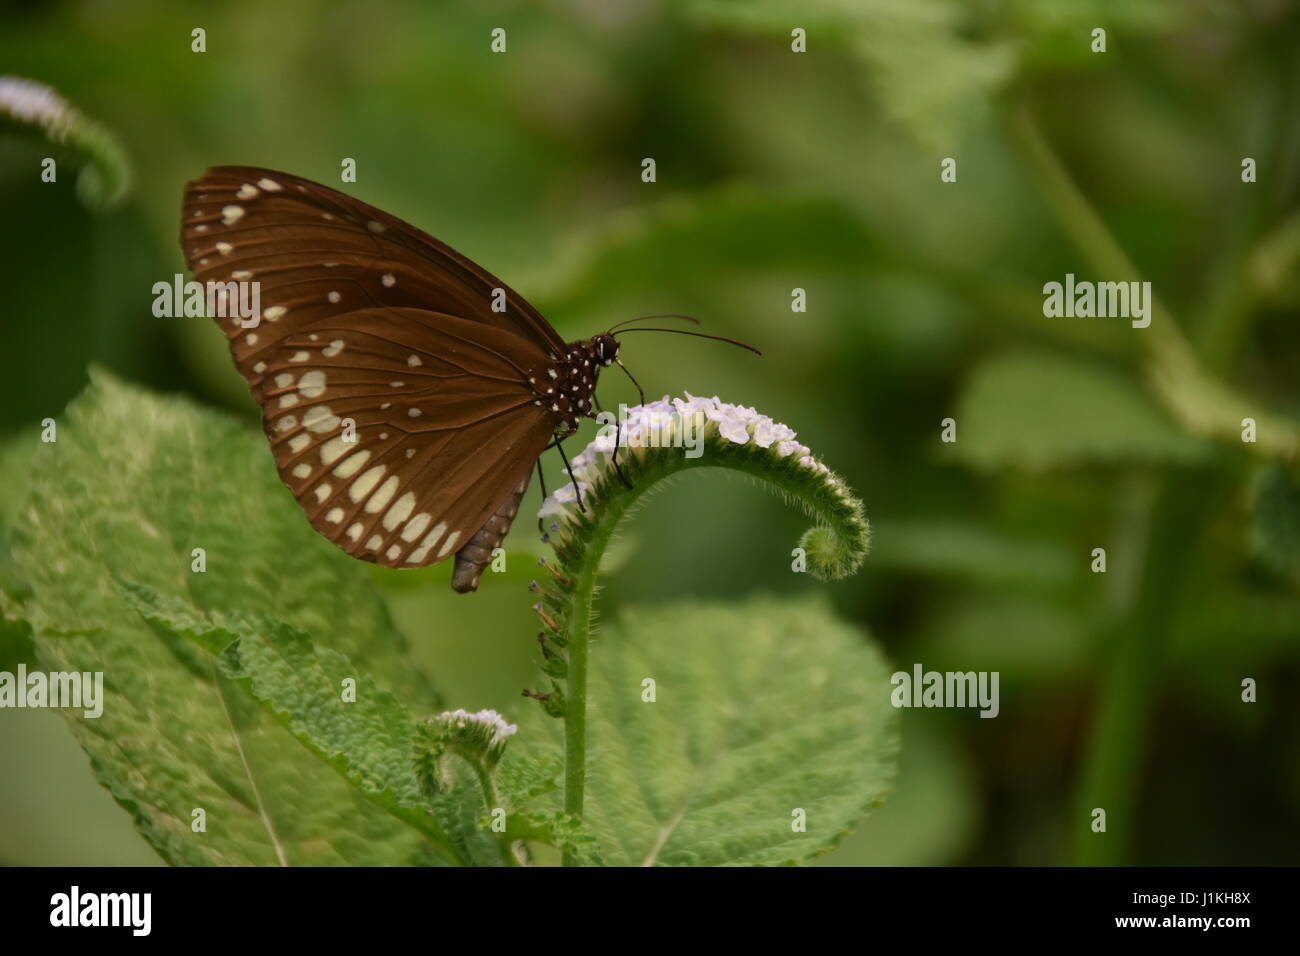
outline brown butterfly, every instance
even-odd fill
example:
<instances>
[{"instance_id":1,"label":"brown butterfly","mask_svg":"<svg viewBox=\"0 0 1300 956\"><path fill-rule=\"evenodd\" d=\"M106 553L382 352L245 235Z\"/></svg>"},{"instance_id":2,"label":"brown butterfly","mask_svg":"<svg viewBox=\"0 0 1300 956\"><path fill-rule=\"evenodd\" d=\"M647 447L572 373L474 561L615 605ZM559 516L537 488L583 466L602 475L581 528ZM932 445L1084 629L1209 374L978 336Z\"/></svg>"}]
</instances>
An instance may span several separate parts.
<instances>
[{"instance_id":1,"label":"brown butterfly","mask_svg":"<svg viewBox=\"0 0 1300 956\"><path fill-rule=\"evenodd\" d=\"M288 174L255 167L215 167L185 188L180 244L198 281L260 283L261 322L245 329L238 318L219 318L236 364L260 405L279 473L317 530L354 557L395 568L423 567L456 555L452 586L458 593L472 591L515 517L532 469L544 450L574 433L582 417L592 417L598 372L619 358L614 330L568 345L538 312L504 283L446 245L400 219L325 186Z\"/></svg>"}]
</instances>

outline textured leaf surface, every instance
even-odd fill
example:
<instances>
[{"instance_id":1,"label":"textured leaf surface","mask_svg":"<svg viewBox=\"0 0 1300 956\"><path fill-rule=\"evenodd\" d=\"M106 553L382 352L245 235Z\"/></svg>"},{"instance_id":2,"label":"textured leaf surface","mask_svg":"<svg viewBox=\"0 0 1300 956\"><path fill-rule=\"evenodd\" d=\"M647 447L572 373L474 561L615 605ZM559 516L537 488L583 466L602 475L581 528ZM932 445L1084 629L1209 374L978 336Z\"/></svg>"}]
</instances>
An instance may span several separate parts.
<instances>
[{"instance_id":1,"label":"textured leaf surface","mask_svg":"<svg viewBox=\"0 0 1300 956\"><path fill-rule=\"evenodd\" d=\"M406 708L391 694L380 689L345 656L327 648L315 647L306 633L271 618L236 615L209 620L178 602L160 597L141 585L125 584L122 592L147 621L216 654L220 676L238 682L312 752L339 771L348 781L379 806L432 837L453 861L470 862L483 843L495 847L495 840L476 838L482 796L472 778L461 775L439 797L433 815L421 795L415 771L417 728ZM463 838L451 839L449 832L464 829ZM345 681L352 681L349 693L345 699Z\"/></svg>"},{"instance_id":2,"label":"textured leaf surface","mask_svg":"<svg viewBox=\"0 0 1300 956\"><path fill-rule=\"evenodd\" d=\"M596 835L607 865L713 865L778 864L808 860L833 846L887 794L893 780L897 742L887 666L874 646L858 631L835 619L821 601L764 599L736 607L689 605L634 611L604 632L592 650L589 695L589 762L585 822ZM796 807L807 812L807 832L791 829ZM644 679L656 681L656 702L642 702ZM534 723L546 723L558 743L560 724L535 713Z\"/></svg>"},{"instance_id":3,"label":"textured leaf surface","mask_svg":"<svg viewBox=\"0 0 1300 956\"><path fill-rule=\"evenodd\" d=\"M957 459L976 468L993 469L1016 466L1035 471L1092 463L1109 464L1131 461L1184 463L1198 460L1206 454L1206 443L1180 432L1148 402L1136 385L1105 368L1089 362L1048 353L1014 353L993 357L977 369L961 400L957 416L957 442L948 447Z\"/></svg>"},{"instance_id":4,"label":"textured leaf surface","mask_svg":"<svg viewBox=\"0 0 1300 956\"><path fill-rule=\"evenodd\" d=\"M36 449L29 500L12 533L16 567L34 591L26 605L43 669L104 671L106 707L97 721L63 711L99 777L155 848L170 862L198 864L365 864L424 860L429 852L426 840L367 800L304 748L242 690L221 676L208 653L147 622L126 602L115 579L129 579L192 608L197 617L209 612L267 614L311 636L312 641L351 657L404 700L431 710L436 701L406 661L404 646L361 565L336 552L303 521L287 490L278 483L262 437L230 420L179 401L158 399L97 373L89 390L60 418L59 441ZM206 549L207 572L191 571L192 548ZM207 832L191 832L191 810L206 810Z\"/></svg>"}]
</instances>

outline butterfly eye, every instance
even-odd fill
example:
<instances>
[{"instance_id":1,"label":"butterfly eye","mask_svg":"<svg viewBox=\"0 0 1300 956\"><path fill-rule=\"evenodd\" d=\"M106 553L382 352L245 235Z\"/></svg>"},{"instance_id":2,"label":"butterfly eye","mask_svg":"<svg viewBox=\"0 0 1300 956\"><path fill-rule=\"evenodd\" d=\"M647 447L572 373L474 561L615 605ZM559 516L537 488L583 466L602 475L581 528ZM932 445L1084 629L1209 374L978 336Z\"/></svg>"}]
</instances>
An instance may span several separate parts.
<instances>
[{"instance_id":1,"label":"butterfly eye","mask_svg":"<svg viewBox=\"0 0 1300 956\"><path fill-rule=\"evenodd\" d=\"M596 337L596 357L600 364L607 366L611 364L617 356L618 350L618 342L611 336L605 335Z\"/></svg>"}]
</instances>

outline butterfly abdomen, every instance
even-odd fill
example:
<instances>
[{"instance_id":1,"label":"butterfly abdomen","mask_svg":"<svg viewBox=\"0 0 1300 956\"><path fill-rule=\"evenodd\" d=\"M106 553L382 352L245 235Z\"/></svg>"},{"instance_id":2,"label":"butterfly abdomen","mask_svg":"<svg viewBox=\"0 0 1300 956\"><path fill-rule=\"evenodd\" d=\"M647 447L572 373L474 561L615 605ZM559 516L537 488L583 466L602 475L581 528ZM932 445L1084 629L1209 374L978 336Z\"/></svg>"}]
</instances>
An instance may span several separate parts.
<instances>
[{"instance_id":1,"label":"butterfly abdomen","mask_svg":"<svg viewBox=\"0 0 1300 956\"><path fill-rule=\"evenodd\" d=\"M504 539L518 513L519 504L527 488L529 480L525 479L488 519L485 523L456 554L451 587L460 594L476 591L483 570L492 560L493 552Z\"/></svg>"}]
</instances>

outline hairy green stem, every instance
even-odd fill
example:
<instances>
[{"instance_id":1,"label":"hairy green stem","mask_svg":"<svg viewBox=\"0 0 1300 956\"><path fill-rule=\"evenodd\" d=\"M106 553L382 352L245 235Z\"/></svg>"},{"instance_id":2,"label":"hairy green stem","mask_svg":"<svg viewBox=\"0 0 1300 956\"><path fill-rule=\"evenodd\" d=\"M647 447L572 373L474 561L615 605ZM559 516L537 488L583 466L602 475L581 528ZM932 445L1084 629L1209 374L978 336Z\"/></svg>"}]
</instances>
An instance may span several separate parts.
<instances>
[{"instance_id":1,"label":"hairy green stem","mask_svg":"<svg viewBox=\"0 0 1300 956\"><path fill-rule=\"evenodd\" d=\"M687 458L679 448L620 449L620 467L631 488L607 465L584 497L585 511L571 512L554 525L549 538L557 551L552 578L541 591L548 661L563 661L563 669L547 671L557 676L554 694L560 696L559 678L563 680L563 716L565 720L564 811L580 819L584 811L587 764L587 682L595 597L602 557L620 523L643 496L655 486L681 472L702 467L724 468L747 474L803 509L816 523L799 543L806 549L809 571L824 578L839 578L856 570L867 553L870 532L860 504L831 473L800 464L795 454L780 458L774 450L730 442L714 433L705 440L700 458ZM577 865L578 861L571 853L564 854L564 865Z\"/></svg>"}]
</instances>

